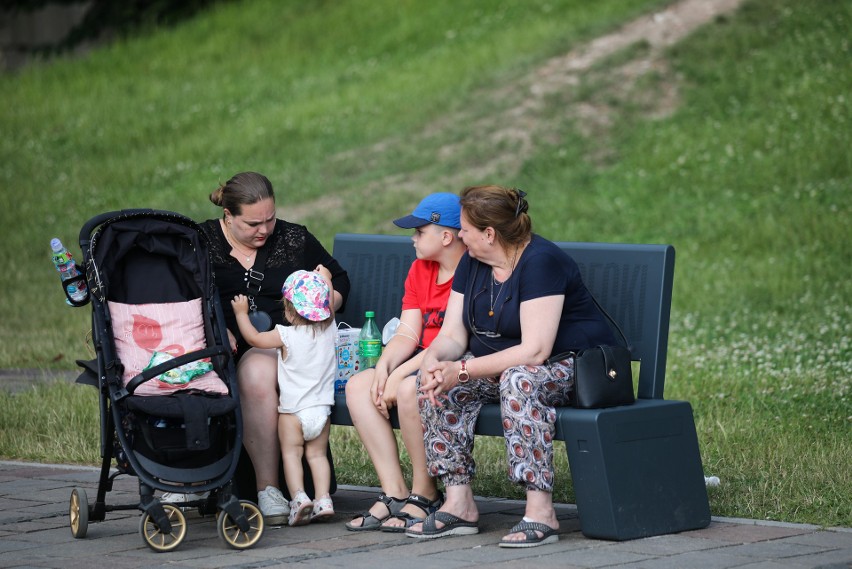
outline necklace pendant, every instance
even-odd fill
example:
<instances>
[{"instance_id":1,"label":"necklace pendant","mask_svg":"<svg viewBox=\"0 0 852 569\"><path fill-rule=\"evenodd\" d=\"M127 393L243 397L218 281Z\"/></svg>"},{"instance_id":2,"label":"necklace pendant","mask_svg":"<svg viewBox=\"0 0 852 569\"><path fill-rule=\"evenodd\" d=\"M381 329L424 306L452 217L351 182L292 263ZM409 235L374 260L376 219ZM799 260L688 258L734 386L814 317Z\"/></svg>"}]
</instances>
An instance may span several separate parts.
<instances>
[{"instance_id":1,"label":"necklace pendant","mask_svg":"<svg viewBox=\"0 0 852 569\"><path fill-rule=\"evenodd\" d=\"M493 317L494 313L493 310L489 310L488 315L489 317Z\"/></svg>"}]
</instances>

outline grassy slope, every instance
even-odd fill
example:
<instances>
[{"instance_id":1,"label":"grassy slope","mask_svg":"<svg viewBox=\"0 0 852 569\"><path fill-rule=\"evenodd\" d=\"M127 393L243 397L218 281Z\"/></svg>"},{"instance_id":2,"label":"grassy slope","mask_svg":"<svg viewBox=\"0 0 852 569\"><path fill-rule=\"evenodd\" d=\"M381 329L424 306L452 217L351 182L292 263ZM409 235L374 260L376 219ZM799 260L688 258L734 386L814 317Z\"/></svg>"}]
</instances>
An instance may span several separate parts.
<instances>
[{"instance_id":1,"label":"grassy slope","mask_svg":"<svg viewBox=\"0 0 852 569\"><path fill-rule=\"evenodd\" d=\"M251 169L267 173L276 185L282 206L296 204L316 195L347 195L374 182L418 166L429 155L403 143L451 106L469 103L473 89L499 81L535 61L563 49L661 1L608 0L592 7L576 0L527 2L521 7L488 1L459 8L454 1L406 3L360 1L303 3L260 1L226 4L184 26L108 47L85 59L35 67L15 76L0 77L1 118L0 179L4 184L0 217L11 256L10 270L0 275L0 287L8 301L0 305L0 319L8 324L0 333L0 366L66 367L82 346L88 324L82 310L72 315L57 301L32 310L35 299L55 299L58 288L46 255L48 239L56 235L73 244L82 223L96 213L130 207L173 209L200 220L218 214L205 198L216 185L237 171ZM326 244L340 230L365 231L393 216L408 202L392 201L311 226ZM377 164L362 162L356 150L393 140ZM434 189L423 185L410 190L419 194ZM383 192L394 188L382 182Z\"/></svg>"},{"instance_id":2,"label":"grassy slope","mask_svg":"<svg viewBox=\"0 0 852 569\"><path fill-rule=\"evenodd\" d=\"M851 525L850 474L842 456L852 456L850 257L848 239L852 178L849 46L852 6L838 0L802 6L796 0L749 2L735 17L719 20L675 47L661 66L628 86L618 80L623 67L649 50L635 45L590 72L579 85L550 95L537 116L549 126L530 126L535 150L524 154L515 139L495 136L505 112L526 95L512 89L532 67L658 2L565 2L528 2L522 10L495 3L409 2L395 10L380 2L315 3L310 11L295 3L250 2L222 7L185 26L107 48L85 60L58 63L0 79L0 129L7 134L0 143L0 218L11 259L0 279L5 298L0 309L0 366L69 368L71 359L85 355L86 312L64 308L46 252L48 239L57 234L72 243L81 223L93 214L115 208L144 206L180 210L199 220L216 214L204 198L217 182L239 169L256 169L271 175L284 205L304 203L317 193L335 207L307 207L303 217L327 245L336 231L392 231L387 221L425 192L492 180L528 189L537 230L556 239L674 243L678 251L667 396L693 402L706 470L724 480L710 495L713 514ZM483 448L484 492L503 493L499 453L489 442ZM589 129L571 109L584 103L606 111L607 126ZM352 478L363 453L340 458L339 470ZM662 114L657 106L672 85L677 86L676 104ZM0 454L39 459L41 454L4 446Z\"/></svg>"}]
</instances>

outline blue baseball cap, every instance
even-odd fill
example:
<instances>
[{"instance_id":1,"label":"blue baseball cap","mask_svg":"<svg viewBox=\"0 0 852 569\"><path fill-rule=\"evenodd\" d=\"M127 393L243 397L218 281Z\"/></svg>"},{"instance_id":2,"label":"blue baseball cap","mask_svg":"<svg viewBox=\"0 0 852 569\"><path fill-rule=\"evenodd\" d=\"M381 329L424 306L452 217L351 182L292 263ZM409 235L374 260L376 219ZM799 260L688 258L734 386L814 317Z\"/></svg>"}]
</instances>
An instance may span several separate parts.
<instances>
[{"instance_id":1,"label":"blue baseball cap","mask_svg":"<svg viewBox=\"0 0 852 569\"><path fill-rule=\"evenodd\" d=\"M405 229L411 229L427 225L431 223L452 228L460 229L460 217L461 209L459 196L451 193L435 193L427 196L421 201L410 215L394 220L393 224Z\"/></svg>"}]
</instances>

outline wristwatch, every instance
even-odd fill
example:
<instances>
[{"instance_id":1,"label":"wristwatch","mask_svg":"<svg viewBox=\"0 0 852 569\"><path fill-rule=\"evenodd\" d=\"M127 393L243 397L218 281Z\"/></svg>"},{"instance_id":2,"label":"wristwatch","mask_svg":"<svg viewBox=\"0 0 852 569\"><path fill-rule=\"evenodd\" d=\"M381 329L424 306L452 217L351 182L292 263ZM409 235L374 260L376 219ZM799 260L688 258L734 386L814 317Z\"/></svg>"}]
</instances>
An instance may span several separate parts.
<instances>
[{"instance_id":1,"label":"wristwatch","mask_svg":"<svg viewBox=\"0 0 852 569\"><path fill-rule=\"evenodd\" d=\"M462 360L460 363L460 369L458 373L458 383L465 383L470 380L470 375L466 368L467 360Z\"/></svg>"}]
</instances>

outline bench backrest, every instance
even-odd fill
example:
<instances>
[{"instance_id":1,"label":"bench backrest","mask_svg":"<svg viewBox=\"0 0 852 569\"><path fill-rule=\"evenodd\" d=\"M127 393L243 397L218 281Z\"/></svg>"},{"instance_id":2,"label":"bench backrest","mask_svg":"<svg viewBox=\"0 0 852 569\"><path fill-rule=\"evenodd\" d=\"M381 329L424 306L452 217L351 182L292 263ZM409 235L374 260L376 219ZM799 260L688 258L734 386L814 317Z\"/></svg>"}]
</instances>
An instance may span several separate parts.
<instances>
[{"instance_id":1,"label":"bench backrest","mask_svg":"<svg viewBox=\"0 0 852 569\"><path fill-rule=\"evenodd\" d=\"M663 399L675 254L673 246L663 245L557 242L578 264L587 287L622 329L628 340L634 360L639 361L638 397L648 399ZM374 310L380 329L389 320L400 313L405 276L415 256L411 238L406 236L355 234L337 234L334 242L333 255L348 272L351 282L351 292L344 311L337 314L337 323L345 322L354 327L362 326L365 311Z\"/></svg>"}]
</instances>

